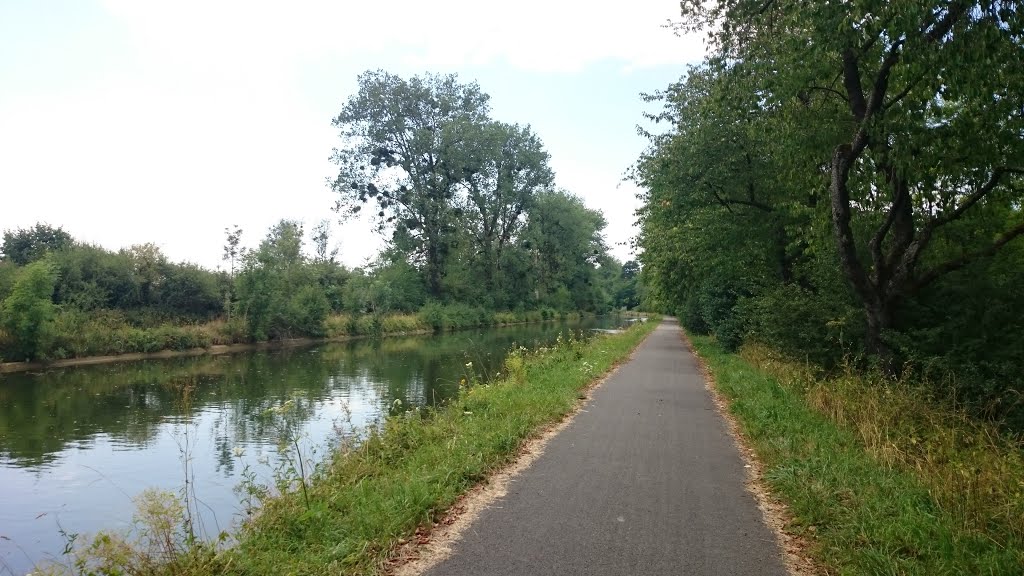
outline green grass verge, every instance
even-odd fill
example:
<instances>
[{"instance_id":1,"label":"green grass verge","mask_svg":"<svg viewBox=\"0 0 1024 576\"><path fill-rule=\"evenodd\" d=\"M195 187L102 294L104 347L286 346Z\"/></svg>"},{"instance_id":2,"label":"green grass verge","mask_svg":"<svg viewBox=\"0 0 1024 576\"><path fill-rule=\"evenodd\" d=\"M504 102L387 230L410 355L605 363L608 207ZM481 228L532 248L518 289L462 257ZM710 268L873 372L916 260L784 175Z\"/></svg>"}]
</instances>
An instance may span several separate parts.
<instances>
[{"instance_id":1,"label":"green grass verge","mask_svg":"<svg viewBox=\"0 0 1024 576\"><path fill-rule=\"evenodd\" d=\"M772 492L787 504L794 518L788 529L809 538L812 555L831 571L841 574L911 574L930 575L995 574L1018 575L1024 572L1024 473L1019 446L993 435L989 427L960 418L954 411L941 408L910 388L865 381L849 376L818 382L799 364L780 362L765 366L765 354L748 355L765 368L759 369L737 355L726 353L712 338L692 337L694 348L705 361L749 441L764 465L764 477Z\"/></svg>"}]
</instances>

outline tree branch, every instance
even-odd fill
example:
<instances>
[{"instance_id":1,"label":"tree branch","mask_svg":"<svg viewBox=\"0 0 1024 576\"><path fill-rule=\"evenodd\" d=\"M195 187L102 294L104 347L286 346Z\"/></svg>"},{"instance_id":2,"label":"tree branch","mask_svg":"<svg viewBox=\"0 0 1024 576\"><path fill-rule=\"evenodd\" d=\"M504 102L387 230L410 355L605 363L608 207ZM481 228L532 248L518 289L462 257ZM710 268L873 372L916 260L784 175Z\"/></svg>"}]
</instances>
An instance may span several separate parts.
<instances>
[{"instance_id":1,"label":"tree branch","mask_svg":"<svg viewBox=\"0 0 1024 576\"><path fill-rule=\"evenodd\" d=\"M873 302L877 299L862 263L857 253L856 244L850 223L851 219L850 196L848 186L849 173L855 156L853 148L846 143L835 148L831 165L831 175L830 194L833 228L843 270L846 276L865 303Z\"/></svg>"},{"instance_id":2,"label":"tree branch","mask_svg":"<svg viewBox=\"0 0 1024 576\"><path fill-rule=\"evenodd\" d=\"M943 275L957 270L982 257L991 256L1008 243L1024 233L1024 223L1021 223L1000 236L994 243L984 249L955 258L935 267L921 275L911 286L910 293L914 293Z\"/></svg>"},{"instance_id":3,"label":"tree branch","mask_svg":"<svg viewBox=\"0 0 1024 576\"><path fill-rule=\"evenodd\" d=\"M858 59L851 48L845 48L842 53L843 77L843 83L848 95L847 101L854 116L858 120L863 120L867 112L867 108L863 91L861 84L861 79Z\"/></svg>"},{"instance_id":4,"label":"tree branch","mask_svg":"<svg viewBox=\"0 0 1024 576\"><path fill-rule=\"evenodd\" d=\"M931 220L926 224L926 228L929 232L937 228L947 224L960 218L965 211L969 209L994 189L999 183L1003 175L1010 173L1020 173L1023 171L1011 168L1002 167L994 169L988 181L973 192L955 209L951 212L940 217Z\"/></svg>"},{"instance_id":5,"label":"tree branch","mask_svg":"<svg viewBox=\"0 0 1024 576\"><path fill-rule=\"evenodd\" d=\"M817 86L811 86L806 89L809 91L820 91L833 94L839 97L843 101L849 103L849 98L841 92L832 88Z\"/></svg>"}]
</instances>

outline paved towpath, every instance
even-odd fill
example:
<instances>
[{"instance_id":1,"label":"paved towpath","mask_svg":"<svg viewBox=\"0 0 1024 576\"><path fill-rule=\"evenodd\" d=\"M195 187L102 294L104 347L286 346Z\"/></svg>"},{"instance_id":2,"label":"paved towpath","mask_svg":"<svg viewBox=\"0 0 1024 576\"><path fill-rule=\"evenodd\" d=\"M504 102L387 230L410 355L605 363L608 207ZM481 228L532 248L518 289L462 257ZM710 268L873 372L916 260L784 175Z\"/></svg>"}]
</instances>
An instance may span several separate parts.
<instances>
[{"instance_id":1,"label":"paved towpath","mask_svg":"<svg viewBox=\"0 0 1024 576\"><path fill-rule=\"evenodd\" d=\"M754 499L744 488L744 464L710 398L695 361L682 344L678 325L666 320L650 335L631 360L594 392L592 400L565 430L549 442L543 455L511 482L507 495L485 510L458 540L451 556L427 572L428 576L543 575L782 576L786 574L773 534L763 523Z\"/></svg>"}]
</instances>

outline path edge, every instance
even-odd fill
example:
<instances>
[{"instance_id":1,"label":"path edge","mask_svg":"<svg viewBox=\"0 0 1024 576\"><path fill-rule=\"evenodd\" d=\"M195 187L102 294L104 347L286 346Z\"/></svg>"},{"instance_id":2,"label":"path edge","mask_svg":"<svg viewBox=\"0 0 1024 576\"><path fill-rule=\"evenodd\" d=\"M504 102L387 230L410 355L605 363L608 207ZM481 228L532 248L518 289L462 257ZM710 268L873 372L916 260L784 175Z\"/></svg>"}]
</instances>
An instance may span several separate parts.
<instances>
[{"instance_id":1,"label":"path edge","mask_svg":"<svg viewBox=\"0 0 1024 576\"><path fill-rule=\"evenodd\" d=\"M786 504L775 496L764 480L764 466L742 431L741 427L730 409L730 401L718 390L715 379L704 358L699 355L689 338L685 329L680 326L680 337L686 349L692 354L704 380L705 387L735 446L744 462L745 477L744 489L755 498L764 523L774 535L777 549L790 576L818 576L829 572L811 558L807 551L813 546L809 540L786 530L793 520L793 516Z\"/></svg>"},{"instance_id":2,"label":"path edge","mask_svg":"<svg viewBox=\"0 0 1024 576\"><path fill-rule=\"evenodd\" d=\"M454 547L465 532L485 510L507 494L509 486L519 475L530 467L544 452L548 443L569 426L580 413L584 412L593 399L592 393L617 373L620 368L634 359L639 349L657 331L657 326L625 356L614 364L601 376L596 378L580 390L580 395L585 397L577 400L575 406L559 421L549 425L521 444L514 458L507 464L493 472L458 498L436 523L426 528L418 528L414 536L401 544L394 550L381 571L388 576L420 576L445 560L454 552Z\"/></svg>"}]
</instances>

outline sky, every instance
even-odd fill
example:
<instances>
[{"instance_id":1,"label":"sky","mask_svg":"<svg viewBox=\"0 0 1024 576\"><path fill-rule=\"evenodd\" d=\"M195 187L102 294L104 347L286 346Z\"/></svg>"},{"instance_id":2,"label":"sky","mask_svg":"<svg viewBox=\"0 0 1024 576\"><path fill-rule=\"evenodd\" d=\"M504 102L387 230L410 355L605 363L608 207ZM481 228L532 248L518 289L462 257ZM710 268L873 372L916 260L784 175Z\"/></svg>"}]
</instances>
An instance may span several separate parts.
<instances>
[{"instance_id":1,"label":"sky","mask_svg":"<svg viewBox=\"0 0 1024 576\"><path fill-rule=\"evenodd\" d=\"M622 176L647 145L636 129L653 105L643 103L638 94L665 88L704 56L701 37L678 37L663 25L678 14L678 0L637 0L607 4L575 0L524 0L491 4L470 0L363 2L262 1L4 0L0 5L0 230L11 230L43 222L64 228L77 239L115 249L153 241L171 260L194 262L210 268L220 267L225 227L237 225L244 230L242 245L254 247L272 224L283 218L301 220L308 230L325 218L333 221L333 240L345 265L362 265L383 246L368 221L339 221L331 209L336 198L324 182L337 171L327 158L340 140L330 121L355 90L358 73L380 68L405 77L428 72L458 74L462 81L477 81L490 98L494 119L531 125L549 151L557 183L606 215L606 239L619 260L630 259L638 190Z\"/></svg>"}]
</instances>

